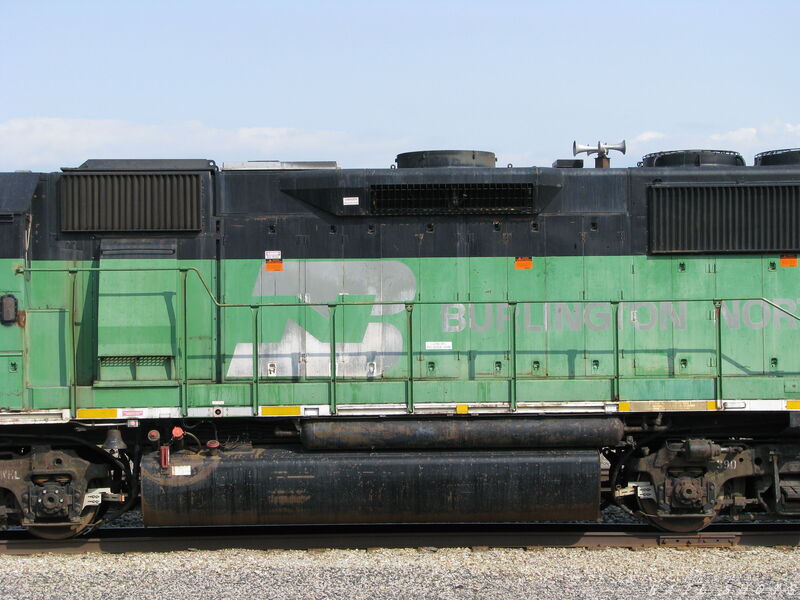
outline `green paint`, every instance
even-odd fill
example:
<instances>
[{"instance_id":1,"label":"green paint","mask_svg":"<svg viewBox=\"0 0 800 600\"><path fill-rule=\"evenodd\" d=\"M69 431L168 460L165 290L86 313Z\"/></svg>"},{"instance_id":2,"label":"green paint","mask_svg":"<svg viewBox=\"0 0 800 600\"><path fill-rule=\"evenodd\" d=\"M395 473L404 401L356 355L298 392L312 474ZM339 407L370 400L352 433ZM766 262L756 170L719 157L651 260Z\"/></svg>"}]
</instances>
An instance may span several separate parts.
<instances>
[{"instance_id":1,"label":"green paint","mask_svg":"<svg viewBox=\"0 0 800 600\"><path fill-rule=\"evenodd\" d=\"M11 354L3 353L0 357L0 408L5 408L17 410L22 408L23 395L23 383L22 354Z\"/></svg>"},{"instance_id":2,"label":"green paint","mask_svg":"<svg viewBox=\"0 0 800 600\"><path fill-rule=\"evenodd\" d=\"M317 306L260 306L255 323L260 351L258 386L252 384L253 305L298 303L297 295L252 295L263 264L260 260L225 261L218 270L215 261L155 261L105 260L100 263L36 262L25 276L15 272L20 261L0 261L0 290L14 292L27 314L26 327L0 327L0 406L15 409L68 408L72 393L77 407L179 406L192 407L312 404L361 404L410 404L445 403L510 402L515 389L517 402L613 402L615 368L619 370L620 400L667 400L714 399L717 373L716 346L717 325L712 299L722 299L721 345L724 398L771 399L800 396L800 353L794 341L799 329L797 321L777 310L740 299L766 297L797 313L800 269L780 267L778 257L533 257L534 269L516 270L513 258L432 258L382 262L380 277L370 283L376 294L391 278L404 276L395 264L412 273L416 288L395 306L374 309L375 294L336 289ZM276 349L293 335L304 335L308 345L281 354ZM328 360L331 337L336 340L337 376L332 384ZM410 303L413 347L408 355L408 316L404 303ZM368 348L368 336L378 326L383 342ZM329 263L333 279L346 261L308 261ZM611 301L618 302L620 328L615 331ZM285 365L304 365L308 373L291 375ZM517 303L512 336L510 302ZM329 303L340 303L332 322ZM187 270L185 299L180 268ZM230 366L235 359L244 365L238 372ZM619 354L613 352L615 332L618 336Z\"/></svg>"}]
</instances>

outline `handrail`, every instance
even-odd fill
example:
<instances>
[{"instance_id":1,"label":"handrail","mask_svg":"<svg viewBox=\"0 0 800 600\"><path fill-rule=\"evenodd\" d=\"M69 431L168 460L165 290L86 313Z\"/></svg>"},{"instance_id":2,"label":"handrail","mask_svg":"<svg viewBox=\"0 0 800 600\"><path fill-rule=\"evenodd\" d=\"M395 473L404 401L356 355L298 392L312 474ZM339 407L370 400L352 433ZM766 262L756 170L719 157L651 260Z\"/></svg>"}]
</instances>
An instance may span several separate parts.
<instances>
[{"instance_id":1,"label":"handrail","mask_svg":"<svg viewBox=\"0 0 800 600\"><path fill-rule=\"evenodd\" d=\"M70 413L74 419L77 412L77 342L75 334L76 288L76 274L80 272L138 272L171 271L181 274L180 284L179 343L183 355L178 367L180 391L180 409L183 416L188 414L189 375L188 370L188 310L187 276L190 271L196 275L211 301L218 308L250 308L252 322L251 407L253 416L259 411L258 319L261 307L328 307L330 316L330 369L328 381L328 398L331 414L337 413L336 336L336 307L357 306L404 306L407 317L406 324L407 348L406 409L409 414L414 412L413 311L415 306L459 304L466 305L506 304L509 309L510 374L506 379L509 384L509 408L513 413L517 408L517 338L516 334L517 308L519 304L607 304L612 305L614 326L612 330L614 359L612 383L612 399L617 402L620 396L619 329L619 306L662 301L697 302L713 302L716 325L715 353L716 357L715 396L716 407L721 409L723 376L722 365L722 303L726 301L761 301L800 322L800 317L765 297L703 298L658 300L613 299L609 300L521 300L459 300L455 302L408 300L390 301L306 302L228 303L219 301L198 267L84 267L44 268L19 266L16 274L43 272L69 273L71 286L70 313L70 344L72 348L72 367L73 383L70 387Z\"/></svg>"},{"instance_id":2,"label":"handrail","mask_svg":"<svg viewBox=\"0 0 800 600\"><path fill-rule=\"evenodd\" d=\"M568 299L528 300L524 299L506 300L458 300L453 302L408 300L386 301L325 302L289 302L267 303L225 303L218 300L203 276L201 271L196 267L115 268L89 267L46 268L32 268L18 267L16 273L21 274L27 272L145 272L156 271L195 272L215 306L222 308L291 307L316 306L321 307L333 305L340 306L427 305L462 304L496 304L500 303L533 304L575 303L582 304L595 303L612 304L632 304L648 302L673 301L702 302L751 301L763 301L796 320L800 321L800 316L793 313L764 297L753 296L717 298L651 299L577 300L573 298Z\"/></svg>"}]
</instances>

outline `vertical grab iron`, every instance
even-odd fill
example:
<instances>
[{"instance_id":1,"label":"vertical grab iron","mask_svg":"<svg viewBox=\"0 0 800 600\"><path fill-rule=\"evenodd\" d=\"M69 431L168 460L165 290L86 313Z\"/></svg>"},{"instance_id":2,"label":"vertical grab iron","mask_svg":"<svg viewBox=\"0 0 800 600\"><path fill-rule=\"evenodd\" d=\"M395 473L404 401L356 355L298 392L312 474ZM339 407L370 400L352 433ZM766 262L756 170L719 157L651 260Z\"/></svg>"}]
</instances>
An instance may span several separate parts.
<instances>
[{"instance_id":1,"label":"vertical grab iron","mask_svg":"<svg viewBox=\"0 0 800 600\"><path fill-rule=\"evenodd\" d=\"M517 302L509 302L508 305L510 309L510 347L511 352L510 363L510 411L515 412L517 408L517 360L516 337L516 314Z\"/></svg>"},{"instance_id":2,"label":"vertical grab iron","mask_svg":"<svg viewBox=\"0 0 800 600\"><path fill-rule=\"evenodd\" d=\"M330 346L329 353L330 369L329 392L329 402L331 414L336 414L337 410L336 387L336 325L335 321L337 304L328 304L330 315Z\"/></svg>"},{"instance_id":3,"label":"vertical grab iron","mask_svg":"<svg viewBox=\"0 0 800 600\"><path fill-rule=\"evenodd\" d=\"M620 326L619 319L619 301L611 301L613 324L612 330L613 338L613 370L612 397L612 401L619 402L620 398L619 390L620 386L619 346L619 330Z\"/></svg>"},{"instance_id":4,"label":"vertical grab iron","mask_svg":"<svg viewBox=\"0 0 800 600\"><path fill-rule=\"evenodd\" d=\"M188 361L188 325L187 276L187 270L181 267L180 271L181 287L181 313L182 319L181 352L181 392L180 397L181 407L181 415L185 417L188 415L188 396L189 392Z\"/></svg>"},{"instance_id":5,"label":"vertical grab iron","mask_svg":"<svg viewBox=\"0 0 800 600\"><path fill-rule=\"evenodd\" d=\"M414 409L413 364L413 304L406 304L405 308L407 316L407 364L408 374L406 384L406 412L410 414L413 413Z\"/></svg>"},{"instance_id":6,"label":"vertical grab iron","mask_svg":"<svg viewBox=\"0 0 800 600\"><path fill-rule=\"evenodd\" d=\"M713 300L715 321L716 321L716 374L715 397L715 406L717 410L722 409L722 403L723 393L722 386L723 382L722 377L723 373L722 368L722 343L721 320L721 300Z\"/></svg>"},{"instance_id":7,"label":"vertical grab iron","mask_svg":"<svg viewBox=\"0 0 800 600\"><path fill-rule=\"evenodd\" d=\"M259 408L258 387L259 374L258 371L258 325L259 305L251 305L252 329L252 360L251 403L253 415L258 415Z\"/></svg>"},{"instance_id":8,"label":"vertical grab iron","mask_svg":"<svg viewBox=\"0 0 800 600\"><path fill-rule=\"evenodd\" d=\"M69 270L71 295L69 317L70 346L72 357L72 380L69 386L69 409L71 418L76 418L77 414L77 385L78 381L77 376L78 371L77 366L78 352L75 333L76 301L76 285L77 271L73 269Z\"/></svg>"}]
</instances>

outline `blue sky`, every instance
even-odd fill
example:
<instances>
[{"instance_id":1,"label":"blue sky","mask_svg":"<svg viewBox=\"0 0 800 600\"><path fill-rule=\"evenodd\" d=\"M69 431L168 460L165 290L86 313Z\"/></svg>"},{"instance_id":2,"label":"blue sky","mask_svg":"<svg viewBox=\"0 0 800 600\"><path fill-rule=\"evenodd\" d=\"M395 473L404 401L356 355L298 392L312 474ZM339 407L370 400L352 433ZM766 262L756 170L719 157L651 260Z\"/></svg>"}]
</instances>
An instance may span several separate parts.
<instances>
[{"instance_id":1,"label":"blue sky","mask_svg":"<svg viewBox=\"0 0 800 600\"><path fill-rule=\"evenodd\" d=\"M798 2L485 2L350 1L330 2L49 2L0 0L0 169L52 170L98 157L202 157L220 162L258 159L337 160L345 167L387 167L400 151L459 148L495 151L499 164L549 166L555 158L569 157L573 139L585 143L628 141L629 155L613 159L614 166L633 166L644 153L665 149L708 147L739 150L751 164L754 152L800 145L796 31L800 10Z\"/></svg>"}]
</instances>

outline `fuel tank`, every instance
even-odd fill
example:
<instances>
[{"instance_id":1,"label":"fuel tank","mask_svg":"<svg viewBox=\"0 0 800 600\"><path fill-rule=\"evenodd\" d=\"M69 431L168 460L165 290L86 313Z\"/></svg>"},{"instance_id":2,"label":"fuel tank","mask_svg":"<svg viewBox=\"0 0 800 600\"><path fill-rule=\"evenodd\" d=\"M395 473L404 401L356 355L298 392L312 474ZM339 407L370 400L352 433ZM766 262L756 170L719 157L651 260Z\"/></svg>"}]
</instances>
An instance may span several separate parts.
<instances>
[{"instance_id":1,"label":"fuel tank","mask_svg":"<svg viewBox=\"0 0 800 600\"><path fill-rule=\"evenodd\" d=\"M279 448L239 448L213 454L184 451L172 454L168 468L163 468L157 451L144 456L141 463L143 516L147 526L210 525L502 522L566 520L596 520L599 515L600 491L600 461L598 452L589 450L396 452L310 452L295 446Z\"/></svg>"}]
</instances>

